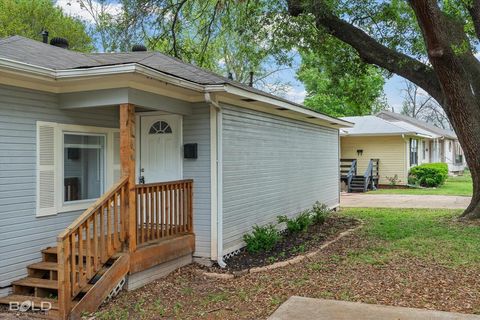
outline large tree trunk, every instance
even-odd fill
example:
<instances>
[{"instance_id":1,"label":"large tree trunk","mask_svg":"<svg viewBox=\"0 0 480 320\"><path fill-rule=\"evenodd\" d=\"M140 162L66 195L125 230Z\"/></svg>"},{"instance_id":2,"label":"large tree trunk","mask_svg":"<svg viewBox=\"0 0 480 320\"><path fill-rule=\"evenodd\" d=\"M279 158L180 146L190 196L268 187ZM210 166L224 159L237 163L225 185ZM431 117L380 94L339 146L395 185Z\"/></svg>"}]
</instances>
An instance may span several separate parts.
<instances>
[{"instance_id":1,"label":"large tree trunk","mask_svg":"<svg viewBox=\"0 0 480 320\"><path fill-rule=\"evenodd\" d=\"M425 64L409 56L386 47L360 29L334 15L324 1L318 0L312 5L308 1L296 0L287 0L290 14L294 16L304 13L311 13L315 16L317 26L338 39L352 46L366 63L374 64L389 71L405 78L422 88L438 101L445 111L457 135L464 152L466 160L471 171L473 182L473 195L471 203L461 216L467 219L475 219L480 218L480 62L473 56L471 49L461 53L453 51L452 47L462 47L462 43L469 43L462 26L452 20L441 11L436 0L409 0L410 4L414 10L425 41L431 66ZM476 30L480 38L480 4L475 0L470 11L474 21Z\"/></svg>"},{"instance_id":2,"label":"large tree trunk","mask_svg":"<svg viewBox=\"0 0 480 320\"><path fill-rule=\"evenodd\" d=\"M442 13L439 8L436 0L411 0L411 5L414 10L425 40L429 59L438 78L445 98L441 103L454 128L464 152L472 174L473 182L473 195L471 203L462 216L469 219L480 218L480 103L476 89L477 83L479 62L472 55L470 50L463 52L454 52L453 47L460 45L462 41L467 41L463 31L463 26L457 25Z\"/></svg>"}]
</instances>

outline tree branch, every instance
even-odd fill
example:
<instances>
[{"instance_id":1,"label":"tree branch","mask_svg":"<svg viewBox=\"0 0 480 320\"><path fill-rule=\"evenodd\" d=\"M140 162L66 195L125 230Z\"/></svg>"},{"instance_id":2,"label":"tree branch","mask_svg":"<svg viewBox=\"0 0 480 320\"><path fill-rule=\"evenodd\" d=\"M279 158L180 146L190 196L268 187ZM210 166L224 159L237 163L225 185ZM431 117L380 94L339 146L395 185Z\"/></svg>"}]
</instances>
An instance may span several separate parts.
<instances>
[{"instance_id":1,"label":"tree branch","mask_svg":"<svg viewBox=\"0 0 480 320\"><path fill-rule=\"evenodd\" d=\"M311 13L315 16L317 27L322 28L331 35L353 47L358 53L362 60L367 63L376 65L398 75L407 79L421 87L432 96L439 101L443 101L443 96L439 82L432 68L409 56L391 49L383 45L362 30L351 24L337 17L330 12L323 1L318 1L314 7L305 7L300 0L287 0L289 11L292 16L297 16L303 13Z\"/></svg>"},{"instance_id":2,"label":"tree branch","mask_svg":"<svg viewBox=\"0 0 480 320\"><path fill-rule=\"evenodd\" d=\"M175 13L174 18L172 22L171 29L172 43L172 47L174 54L175 57L177 58L181 58L178 52L177 44L176 31L176 29L175 31L177 20L178 22L179 15L183 6L184 6L187 1L188 0L182 0L182 1L178 3L178 7Z\"/></svg>"}]
</instances>

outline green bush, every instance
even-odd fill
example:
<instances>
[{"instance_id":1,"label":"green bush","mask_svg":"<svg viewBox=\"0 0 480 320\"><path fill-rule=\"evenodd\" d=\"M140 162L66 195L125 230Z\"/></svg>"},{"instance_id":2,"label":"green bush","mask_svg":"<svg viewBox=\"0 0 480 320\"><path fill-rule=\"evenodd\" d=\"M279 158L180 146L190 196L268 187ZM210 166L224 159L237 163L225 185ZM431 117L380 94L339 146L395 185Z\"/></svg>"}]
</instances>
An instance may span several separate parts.
<instances>
[{"instance_id":1,"label":"green bush","mask_svg":"<svg viewBox=\"0 0 480 320\"><path fill-rule=\"evenodd\" d=\"M416 166L410 169L409 178L409 182L413 182L413 184L419 185L423 187L437 187L443 185L446 180L448 176L448 165L444 163L429 163Z\"/></svg>"},{"instance_id":2,"label":"green bush","mask_svg":"<svg viewBox=\"0 0 480 320\"><path fill-rule=\"evenodd\" d=\"M331 212L327 205L321 203L317 201L313 206L311 216L313 223L317 223L322 224L324 223L327 217Z\"/></svg>"},{"instance_id":3,"label":"green bush","mask_svg":"<svg viewBox=\"0 0 480 320\"><path fill-rule=\"evenodd\" d=\"M263 251L268 251L272 250L280 239L280 234L274 225L270 224L265 226L260 226L254 225L252 233L246 234L243 237L246 244L246 250L251 253L255 253Z\"/></svg>"},{"instance_id":4,"label":"green bush","mask_svg":"<svg viewBox=\"0 0 480 320\"><path fill-rule=\"evenodd\" d=\"M278 221L278 223L286 223L287 230L292 233L296 233L306 231L308 228L313 222L311 216L311 211L309 210L305 210L295 217L290 219L286 215L277 217Z\"/></svg>"}]
</instances>

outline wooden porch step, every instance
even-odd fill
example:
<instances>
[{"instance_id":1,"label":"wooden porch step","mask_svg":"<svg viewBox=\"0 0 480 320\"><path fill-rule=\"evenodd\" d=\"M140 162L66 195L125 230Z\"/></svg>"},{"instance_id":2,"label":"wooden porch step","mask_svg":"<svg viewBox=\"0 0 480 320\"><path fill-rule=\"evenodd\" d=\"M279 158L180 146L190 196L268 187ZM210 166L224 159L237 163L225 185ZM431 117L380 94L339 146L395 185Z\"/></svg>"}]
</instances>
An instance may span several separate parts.
<instances>
[{"instance_id":1,"label":"wooden porch step","mask_svg":"<svg viewBox=\"0 0 480 320\"><path fill-rule=\"evenodd\" d=\"M27 277L22 279L12 282L12 285L17 286L29 287L36 288L52 289L56 289L58 288L58 284L57 280L50 280L31 277Z\"/></svg>"},{"instance_id":2,"label":"wooden porch step","mask_svg":"<svg viewBox=\"0 0 480 320\"><path fill-rule=\"evenodd\" d=\"M45 249L42 249L41 251L42 253L49 254L57 254L57 247L49 247Z\"/></svg>"},{"instance_id":3,"label":"wooden porch step","mask_svg":"<svg viewBox=\"0 0 480 320\"><path fill-rule=\"evenodd\" d=\"M45 254L52 255L56 255L57 253L57 247L48 247L50 248L43 249L41 252ZM85 247L83 250L82 249L84 255L86 255L87 251ZM76 248L76 255L78 255L78 248ZM100 255L99 256L100 258Z\"/></svg>"},{"instance_id":4,"label":"wooden porch step","mask_svg":"<svg viewBox=\"0 0 480 320\"><path fill-rule=\"evenodd\" d=\"M58 310L58 302L56 299L52 299L37 297L25 295L19 295L13 294L8 296L0 298L0 304L7 304L7 305L11 302L17 302L21 303L25 301L32 301L35 306L40 307L41 302L49 302L51 305L53 310Z\"/></svg>"},{"instance_id":5,"label":"wooden porch step","mask_svg":"<svg viewBox=\"0 0 480 320\"><path fill-rule=\"evenodd\" d=\"M58 264L55 262L45 262L41 261L43 262L34 263L27 266L28 269L42 270L51 271L57 271L58 267Z\"/></svg>"}]
</instances>

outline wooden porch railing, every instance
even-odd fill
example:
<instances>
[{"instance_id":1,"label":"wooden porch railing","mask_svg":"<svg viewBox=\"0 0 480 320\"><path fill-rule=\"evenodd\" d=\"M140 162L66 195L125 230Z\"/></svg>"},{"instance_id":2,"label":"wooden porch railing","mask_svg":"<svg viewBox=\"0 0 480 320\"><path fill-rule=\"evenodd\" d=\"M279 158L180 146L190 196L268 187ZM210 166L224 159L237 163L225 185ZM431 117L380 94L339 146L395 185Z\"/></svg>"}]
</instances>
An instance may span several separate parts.
<instances>
[{"instance_id":1,"label":"wooden porch railing","mask_svg":"<svg viewBox=\"0 0 480 320\"><path fill-rule=\"evenodd\" d=\"M182 233L189 233L193 232L193 207L192 203L193 191L193 180L180 180L167 182L147 184L141 184L136 186L137 206L137 244L140 245L147 242Z\"/></svg>"},{"instance_id":2,"label":"wooden porch railing","mask_svg":"<svg viewBox=\"0 0 480 320\"><path fill-rule=\"evenodd\" d=\"M123 250L123 246L126 240L128 213L128 177L124 177L98 200L57 237L58 283L58 300L60 313L65 316L70 312L72 300L114 254Z\"/></svg>"}]
</instances>

